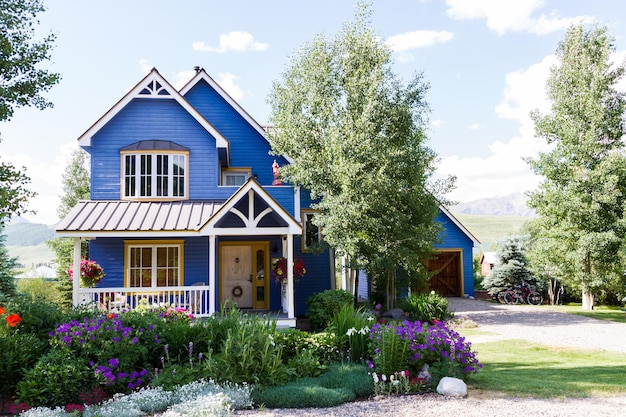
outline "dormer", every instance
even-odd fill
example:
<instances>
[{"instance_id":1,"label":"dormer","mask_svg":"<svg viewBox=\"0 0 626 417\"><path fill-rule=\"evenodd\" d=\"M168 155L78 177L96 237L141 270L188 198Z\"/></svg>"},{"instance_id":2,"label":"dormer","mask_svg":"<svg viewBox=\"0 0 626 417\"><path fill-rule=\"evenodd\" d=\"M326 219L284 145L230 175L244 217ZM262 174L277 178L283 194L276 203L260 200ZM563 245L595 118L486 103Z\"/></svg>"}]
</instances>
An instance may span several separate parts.
<instances>
[{"instance_id":1,"label":"dormer","mask_svg":"<svg viewBox=\"0 0 626 417\"><path fill-rule=\"evenodd\" d=\"M189 149L170 141L158 140L147 140L137 142L125 147L120 150L121 168L121 174L120 199L127 200L181 200L188 199L189 193Z\"/></svg>"}]
</instances>

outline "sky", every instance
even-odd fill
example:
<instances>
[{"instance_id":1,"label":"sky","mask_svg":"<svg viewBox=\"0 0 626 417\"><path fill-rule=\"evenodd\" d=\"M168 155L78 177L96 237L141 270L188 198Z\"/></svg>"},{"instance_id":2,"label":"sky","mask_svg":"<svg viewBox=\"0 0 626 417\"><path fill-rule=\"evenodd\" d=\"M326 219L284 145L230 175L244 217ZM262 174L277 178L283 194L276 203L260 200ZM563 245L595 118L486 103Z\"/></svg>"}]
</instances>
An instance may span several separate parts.
<instances>
[{"instance_id":1,"label":"sky","mask_svg":"<svg viewBox=\"0 0 626 417\"><path fill-rule=\"evenodd\" d=\"M260 124L268 123L271 109L266 101L274 81L278 81L299 49L319 35L334 37L346 22L353 21L357 0L219 0L119 0L93 1L43 0L47 10L38 16L37 36L57 35L51 59L39 66L60 73L62 80L45 95L55 106L44 111L20 107L10 121L0 123L0 160L23 168L32 181L27 187L38 194L28 206L38 214L23 216L36 223L53 224L59 221L56 211L62 191L62 175L79 137L154 67L175 86L180 87L193 76L193 66L201 66ZM426 99L430 106L427 143L439 156L437 176L456 175L456 188L446 197L458 203L534 190L541 180L530 171L525 159L548 149L544 141L534 137L534 127L529 115L534 108L547 113L550 108L544 88L551 67L557 63L554 54L568 27L581 21L589 25L606 26L615 39L614 62L622 62L626 56L626 8L621 0L372 0L371 27L393 50L391 69L406 82L419 72L430 86ZM618 87L626 92L626 81Z\"/></svg>"}]
</instances>

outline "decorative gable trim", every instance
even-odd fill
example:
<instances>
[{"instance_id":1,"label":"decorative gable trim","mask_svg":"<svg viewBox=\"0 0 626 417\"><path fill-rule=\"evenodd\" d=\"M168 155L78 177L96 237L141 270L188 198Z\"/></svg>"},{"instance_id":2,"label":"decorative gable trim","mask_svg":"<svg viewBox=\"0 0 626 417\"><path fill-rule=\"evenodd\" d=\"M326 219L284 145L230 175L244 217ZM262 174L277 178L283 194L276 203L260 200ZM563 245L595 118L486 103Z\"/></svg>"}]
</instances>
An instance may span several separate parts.
<instances>
[{"instance_id":1,"label":"decorative gable trim","mask_svg":"<svg viewBox=\"0 0 626 417\"><path fill-rule=\"evenodd\" d=\"M298 235L302 233L302 226L275 200L265 190L252 176L236 193L232 195L200 230L201 235L239 236L260 235L283 235L287 234Z\"/></svg>"},{"instance_id":2,"label":"decorative gable trim","mask_svg":"<svg viewBox=\"0 0 626 417\"><path fill-rule=\"evenodd\" d=\"M136 98L166 99L175 100L210 134L216 139L216 146L219 148L225 148L228 153L229 143L214 126L213 126L188 102L184 98L168 81L164 79L154 67L146 76L92 126L78 138L79 144L84 147L91 146L91 138L131 101Z\"/></svg>"},{"instance_id":3,"label":"decorative gable trim","mask_svg":"<svg viewBox=\"0 0 626 417\"><path fill-rule=\"evenodd\" d=\"M470 240L472 240L475 245L480 245L480 241L457 219L451 212L441 205L439 208L440 208L441 212L453 222Z\"/></svg>"}]
</instances>

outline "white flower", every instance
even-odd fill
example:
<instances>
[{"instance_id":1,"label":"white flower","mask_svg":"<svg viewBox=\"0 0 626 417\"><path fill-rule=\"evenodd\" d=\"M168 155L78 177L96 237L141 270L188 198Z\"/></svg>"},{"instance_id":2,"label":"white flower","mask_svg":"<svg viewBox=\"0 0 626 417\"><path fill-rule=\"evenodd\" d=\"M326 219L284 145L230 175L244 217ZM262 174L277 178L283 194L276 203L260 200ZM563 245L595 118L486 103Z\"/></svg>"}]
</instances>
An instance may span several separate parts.
<instances>
[{"instance_id":1,"label":"white flower","mask_svg":"<svg viewBox=\"0 0 626 417\"><path fill-rule=\"evenodd\" d=\"M369 334L370 330L370 328L366 326L359 330L359 334L364 335L365 335Z\"/></svg>"},{"instance_id":2,"label":"white flower","mask_svg":"<svg viewBox=\"0 0 626 417\"><path fill-rule=\"evenodd\" d=\"M351 336L357 332L355 328L353 327L349 329L346 333L347 336Z\"/></svg>"},{"instance_id":3,"label":"white flower","mask_svg":"<svg viewBox=\"0 0 626 417\"><path fill-rule=\"evenodd\" d=\"M382 381L385 382L386 382L387 378L386 375L383 374L382 377Z\"/></svg>"},{"instance_id":4,"label":"white flower","mask_svg":"<svg viewBox=\"0 0 626 417\"><path fill-rule=\"evenodd\" d=\"M374 383L378 383L380 381L378 375L375 373L374 372L372 376L373 376Z\"/></svg>"}]
</instances>

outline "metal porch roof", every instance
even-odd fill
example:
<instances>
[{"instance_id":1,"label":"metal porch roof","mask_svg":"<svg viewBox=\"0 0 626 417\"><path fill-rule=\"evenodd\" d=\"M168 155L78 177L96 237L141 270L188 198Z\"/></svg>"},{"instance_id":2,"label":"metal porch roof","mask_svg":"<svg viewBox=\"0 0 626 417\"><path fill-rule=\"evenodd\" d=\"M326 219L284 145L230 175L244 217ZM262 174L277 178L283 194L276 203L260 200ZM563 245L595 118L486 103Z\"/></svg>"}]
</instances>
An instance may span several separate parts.
<instances>
[{"instance_id":1,"label":"metal porch roof","mask_svg":"<svg viewBox=\"0 0 626 417\"><path fill-rule=\"evenodd\" d=\"M59 224L56 229L56 233L97 232L149 232L153 231L196 232L208 221L223 204L223 201L199 201L189 200L183 201L161 202L115 201L80 201Z\"/></svg>"}]
</instances>

